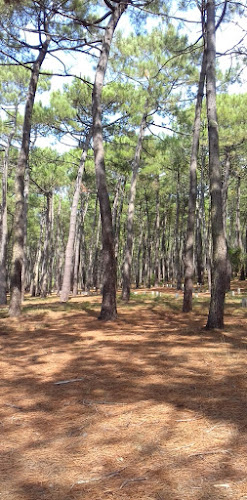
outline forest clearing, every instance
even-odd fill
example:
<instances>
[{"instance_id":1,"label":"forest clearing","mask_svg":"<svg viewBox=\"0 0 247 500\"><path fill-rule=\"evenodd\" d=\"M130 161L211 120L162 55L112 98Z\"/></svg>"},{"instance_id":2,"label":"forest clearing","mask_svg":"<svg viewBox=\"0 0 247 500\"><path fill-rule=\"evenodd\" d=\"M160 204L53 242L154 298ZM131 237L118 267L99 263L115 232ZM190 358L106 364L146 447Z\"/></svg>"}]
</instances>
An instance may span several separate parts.
<instances>
[{"instance_id":1,"label":"forest clearing","mask_svg":"<svg viewBox=\"0 0 247 500\"><path fill-rule=\"evenodd\" d=\"M0 301L1 387L0 500L247 500L247 374L246 370L247 300L247 123L246 119L247 1L131 0L0 0Z\"/></svg>"},{"instance_id":2,"label":"forest clearing","mask_svg":"<svg viewBox=\"0 0 247 500\"><path fill-rule=\"evenodd\" d=\"M17 319L7 317L7 307L1 309L0 329L1 347L1 435L2 447L0 500L111 500L198 500L247 499L246 461L247 457L246 427L247 393L246 355L247 337L247 309L241 306L243 298L247 296L247 283L234 281L226 298L224 330L205 331L209 299L209 293L199 293L197 298L193 297L193 312L186 315L181 313L183 294L172 289L138 290L127 304L118 299L118 317L116 321L102 322L97 320L101 300L100 296L78 296L62 305L56 295L45 299L26 297L22 316Z\"/></svg>"}]
</instances>

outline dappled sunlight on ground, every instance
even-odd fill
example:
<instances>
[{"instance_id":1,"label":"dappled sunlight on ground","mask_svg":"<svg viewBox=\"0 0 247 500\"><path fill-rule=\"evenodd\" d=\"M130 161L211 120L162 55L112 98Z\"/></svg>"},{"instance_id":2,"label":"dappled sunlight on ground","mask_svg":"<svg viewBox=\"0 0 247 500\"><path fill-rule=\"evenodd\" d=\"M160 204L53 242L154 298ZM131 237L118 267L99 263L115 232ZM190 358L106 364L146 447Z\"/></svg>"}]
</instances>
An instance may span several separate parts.
<instances>
[{"instance_id":1,"label":"dappled sunlight on ground","mask_svg":"<svg viewBox=\"0 0 247 500\"><path fill-rule=\"evenodd\" d=\"M247 418L246 362L247 320L246 309L240 307L240 297L227 298L226 325L225 330L213 332L205 331L207 294L201 294L195 305L195 311L187 315L181 315L181 295L175 298L174 291L163 290L164 296L137 293L128 305L118 304L119 317L116 322L101 323L97 319L101 297L78 297L62 306L56 297L47 300L27 299L23 316L17 320L1 317L0 322L1 354L1 477L0 500L102 500L138 500L194 500L247 499L247 442L246 438Z\"/></svg>"}]
</instances>

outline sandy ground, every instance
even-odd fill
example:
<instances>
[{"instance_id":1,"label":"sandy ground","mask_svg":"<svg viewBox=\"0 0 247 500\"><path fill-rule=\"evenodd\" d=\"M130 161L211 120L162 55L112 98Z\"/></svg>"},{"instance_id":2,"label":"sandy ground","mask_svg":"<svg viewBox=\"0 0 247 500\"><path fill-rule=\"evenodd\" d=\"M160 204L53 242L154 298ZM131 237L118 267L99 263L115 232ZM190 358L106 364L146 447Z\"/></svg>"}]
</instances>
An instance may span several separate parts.
<instances>
[{"instance_id":1,"label":"sandy ground","mask_svg":"<svg viewBox=\"0 0 247 500\"><path fill-rule=\"evenodd\" d=\"M116 322L101 323L97 319L101 297L77 297L65 305L60 304L57 297L46 299L26 299L22 317L17 320L7 318L5 309L1 309L0 330L1 354L1 378L0 427L1 431L0 500L128 500L205 500L236 499L247 500L247 384L246 361L247 335L247 309L241 306L241 298L247 295L246 290L234 296L228 293L224 331L207 332L203 328L206 322L208 297L204 294L195 299L194 313L181 315L181 294L175 297L175 291L160 289L163 295L137 293L129 305L118 305L119 316Z\"/></svg>"}]
</instances>

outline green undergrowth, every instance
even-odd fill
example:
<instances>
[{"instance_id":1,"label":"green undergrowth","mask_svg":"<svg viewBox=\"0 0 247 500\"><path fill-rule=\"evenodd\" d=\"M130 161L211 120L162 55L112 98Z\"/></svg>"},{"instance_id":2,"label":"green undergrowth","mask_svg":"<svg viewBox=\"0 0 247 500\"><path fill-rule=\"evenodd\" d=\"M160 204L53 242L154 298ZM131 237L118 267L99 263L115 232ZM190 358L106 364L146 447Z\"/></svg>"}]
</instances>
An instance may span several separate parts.
<instances>
[{"instance_id":1,"label":"green undergrowth","mask_svg":"<svg viewBox=\"0 0 247 500\"><path fill-rule=\"evenodd\" d=\"M169 309L175 312L182 312L183 296L174 291L174 294L170 294L162 293L158 296L153 295L151 292L147 293L140 293L136 294L131 292L130 300L126 305L121 301L118 302L125 307L144 306L151 309L158 307ZM205 308L208 308L209 302L210 297L203 297L198 294L198 297L193 296L193 308L197 310L201 309L203 314Z\"/></svg>"},{"instance_id":2,"label":"green undergrowth","mask_svg":"<svg viewBox=\"0 0 247 500\"><path fill-rule=\"evenodd\" d=\"M94 316L100 311L100 300L94 300L93 296L90 300L81 300L80 295L78 301L74 298L66 303L61 303L57 297L50 296L46 298L36 298L26 297L22 310L23 315L34 316L44 316L49 312L68 313L84 311ZM145 308L151 310L159 309L180 313L182 313L183 295L174 290L174 293L169 293L161 292L160 295L145 291L131 292L130 299L127 303L121 300L120 294L118 294L117 301L118 309L122 308L125 310L139 308ZM240 315L246 317L247 313L247 309L242 307L242 299L247 294L237 294L233 296L231 292L226 293L225 313L236 316ZM208 312L210 300L209 294L206 296L199 293L193 295L193 312L204 315ZM8 306L0 308L0 318L8 318Z\"/></svg>"}]
</instances>

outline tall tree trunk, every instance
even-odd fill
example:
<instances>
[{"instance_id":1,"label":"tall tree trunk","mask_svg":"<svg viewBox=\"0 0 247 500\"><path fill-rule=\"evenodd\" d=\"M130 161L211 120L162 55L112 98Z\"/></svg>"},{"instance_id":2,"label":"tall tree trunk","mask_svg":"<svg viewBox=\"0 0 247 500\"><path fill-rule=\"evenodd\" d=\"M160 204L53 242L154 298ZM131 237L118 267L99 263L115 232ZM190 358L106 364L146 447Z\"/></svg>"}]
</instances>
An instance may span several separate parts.
<instances>
[{"instance_id":1,"label":"tall tree trunk","mask_svg":"<svg viewBox=\"0 0 247 500\"><path fill-rule=\"evenodd\" d=\"M7 189L8 167L8 163L7 159L8 157L6 149L3 163L2 186L2 190L1 225L0 260L0 304L7 304L7 238L8 234L7 211Z\"/></svg>"},{"instance_id":2,"label":"tall tree trunk","mask_svg":"<svg viewBox=\"0 0 247 500\"><path fill-rule=\"evenodd\" d=\"M243 253L244 247L242 239L241 231L240 210L241 186L241 177L238 173L237 178L237 196L236 217L236 221L235 242L235 246L241 250L241 254L240 255L241 259L240 266L240 280L245 280L245 267L243 257Z\"/></svg>"},{"instance_id":3,"label":"tall tree trunk","mask_svg":"<svg viewBox=\"0 0 247 500\"><path fill-rule=\"evenodd\" d=\"M88 267L87 280L86 287L89 291L93 284L93 257L95 249L95 234L97 221L98 213L97 209L98 205L98 197L96 196L94 213L94 217L92 227L92 232L90 241L89 246L88 258L87 269ZM100 226L100 220L99 222L99 228Z\"/></svg>"},{"instance_id":4,"label":"tall tree trunk","mask_svg":"<svg viewBox=\"0 0 247 500\"><path fill-rule=\"evenodd\" d=\"M85 218L87 213L89 201L89 191L83 196L81 196L81 204L76 231L74 247L74 262L72 280L72 295L76 296L78 292L79 274L79 269L81 266L82 272L82 276L83 286L84 290L86 286L86 276L85 272L86 262L85 255L86 257L85 241L84 226ZM83 253L83 261L81 259L81 254ZM83 252L82 251L82 245L83 247Z\"/></svg>"},{"instance_id":5,"label":"tall tree trunk","mask_svg":"<svg viewBox=\"0 0 247 500\"><path fill-rule=\"evenodd\" d=\"M17 114L18 110L16 107L14 118L14 126L8 138L6 146L4 152L3 164L2 179L2 192L1 215L1 228L0 251L0 304L4 306L7 302L7 246L8 234L7 211L7 194L8 184L7 182L8 176L9 154L12 141L16 131L16 126Z\"/></svg>"},{"instance_id":6,"label":"tall tree trunk","mask_svg":"<svg viewBox=\"0 0 247 500\"><path fill-rule=\"evenodd\" d=\"M146 271L147 271L147 287L151 289L151 280L152 266L151 245L151 223L149 210L148 203L148 198L146 190L145 191L145 205L146 211L147 231L147 244L146 242L147 248Z\"/></svg>"},{"instance_id":7,"label":"tall tree trunk","mask_svg":"<svg viewBox=\"0 0 247 500\"><path fill-rule=\"evenodd\" d=\"M85 234L83 230L82 229L81 233L80 250L80 258L78 274L78 285L80 285L80 287L84 292L86 289L86 268L85 257L87 252L86 249ZM83 257L82 259L81 257L82 255Z\"/></svg>"},{"instance_id":8,"label":"tall tree trunk","mask_svg":"<svg viewBox=\"0 0 247 500\"><path fill-rule=\"evenodd\" d=\"M118 212L118 208L121 190L122 182L122 177L120 176L117 182L116 187L113 205L112 212L112 222L114 235L115 237L116 232L117 216Z\"/></svg>"},{"instance_id":9,"label":"tall tree trunk","mask_svg":"<svg viewBox=\"0 0 247 500\"><path fill-rule=\"evenodd\" d=\"M137 254L136 273L136 288L139 288L140 284L142 281L142 270L141 257L142 249L143 231L143 221L141 217L141 222L139 238L138 245Z\"/></svg>"},{"instance_id":10,"label":"tall tree trunk","mask_svg":"<svg viewBox=\"0 0 247 500\"><path fill-rule=\"evenodd\" d=\"M237 178L237 196L236 215L236 221L235 240L235 247L237 247L241 249L242 250L243 248L241 234L240 215L240 191L241 181L241 177L238 173Z\"/></svg>"},{"instance_id":11,"label":"tall tree trunk","mask_svg":"<svg viewBox=\"0 0 247 500\"><path fill-rule=\"evenodd\" d=\"M184 288L183 307L183 312L190 312L192 308L193 274L194 274L193 257L194 235L197 189L197 163L199 144L200 133L201 113L206 71L206 52L204 47L197 95L192 142L191 156L190 161L190 180L189 203L187 225L187 230L185 252L184 258L185 276Z\"/></svg>"},{"instance_id":12,"label":"tall tree trunk","mask_svg":"<svg viewBox=\"0 0 247 500\"><path fill-rule=\"evenodd\" d=\"M27 274L27 254L26 256L27 250L27 221L28 209L29 187L29 176L30 178L29 171L29 165L27 164L26 166L24 178L24 235L23 254L22 275L21 282L22 280L22 300L24 300L25 288L26 290L27 277L26 272Z\"/></svg>"},{"instance_id":13,"label":"tall tree trunk","mask_svg":"<svg viewBox=\"0 0 247 500\"><path fill-rule=\"evenodd\" d=\"M155 282L155 286L158 286L160 282L160 212L160 206L159 185L159 175L157 175L156 182L156 211L155 232Z\"/></svg>"},{"instance_id":14,"label":"tall tree trunk","mask_svg":"<svg viewBox=\"0 0 247 500\"><path fill-rule=\"evenodd\" d=\"M93 286L96 290L98 289L99 279L99 247L100 237L101 219L99 214L95 238L95 250L93 262Z\"/></svg>"},{"instance_id":15,"label":"tall tree trunk","mask_svg":"<svg viewBox=\"0 0 247 500\"><path fill-rule=\"evenodd\" d=\"M140 126L137 144L134 157L132 174L130 190L127 220L127 237L123 269L122 299L123 301L128 301L130 297L131 275L132 256L133 246L133 226L135 206L136 191L137 177L140 164L141 154L145 128L146 128L147 104L146 101L145 109L145 113L143 114Z\"/></svg>"},{"instance_id":16,"label":"tall tree trunk","mask_svg":"<svg viewBox=\"0 0 247 500\"><path fill-rule=\"evenodd\" d=\"M167 257L167 248L166 239L167 219L167 213L166 211L163 215L162 222L161 220L162 228L161 247L162 257L161 255L162 276L163 284L169 280L168 272Z\"/></svg>"},{"instance_id":17,"label":"tall tree trunk","mask_svg":"<svg viewBox=\"0 0 247 500\"><path fill-rule=\"evenodd\" d=\"M93 129L93 141L96 177L96 181L100 206L102 226L102 241L103 277L102 304L99 319L106 320L111 320L115 319L117 314L116 301L116 264L114 246L114 240L110 202L109 197L106 180L103 140L101 101L102 92L108 61L110 48L114 31L122 14L128 5L120 2L114 9L106 28L102 43L101 52L97 66L93 90L92 103Z\"/></svg>"},{"instance_id":18,"label":"tall tree trunk","mask_svg":"<svg viewBox=\"0 0 247 500\"><path fill-rule=\"evenodd\" d=\"M80 225L77 229L75 237L74 250L74 261L73 276L72 291L72 295L73 297L77 296L78 292L78 278L79 274L80 256L80 248L82 233L83 229L81 223Z\"/></svg>"},{"instance_id":19,"label":"tall tree trunk","mask_svg":"<svg viewBox=\"0 0 247 500\"><path fill-rule=\"evenodd\" d=\"M121 220L123 209L125 194L126 177L125 179L124 177L123 183L121 187L121 191L120 204L117 215L114 235L115 253L115 257L117 262L118 268L119 266L119 260L120 262L119 255L119 246L120 236L121 224Z\"/></svg>"},{"instance_id":20,"label":"tall tree trunk","mask_svg":"<svg viewBox=\"0 0 247 500\"><path fill-rule=\"evenodd\" d=\"M58 203L58 207L56 221L56 258L55 279L55 286L57 295L61 294L60 293L61 288L62 284L62 273L61 273L63 262L64 254L62 242L62 238L61 217L61 198L59 198Z\"/></svg>"},{"instance_id":21,"label":"tall tree trunk","mask_svg":"<svg viewBox=\"0 0 247 500\"><path fill-rule=\"evenodd\" d=\"M203 254L202 233L202 215L200 209L197 210L196 219L196 261L197 277L197 281L200 285L203 284L203 275L204 271L203 262Z\"/></svg>"},{"instance_id":22,"label":"tall tree trunk","mask_svg":"<svg viewBox=\"0 0 247 500\"><path fill-rule=\"evenodd\" d=\"M176 214L175 235L175 256L174 260L175 270L175 276L177 283L177 289L180 290L181 288L182 274L181 269L180 252L181 246L179 226L180 226L180 192L181 188L180 179L180 170L178 167L177 174L177 184L176 205Z\"/></svg>"},{"instance_id":23,"label":"tall tree trunk","mask_svg":"<svg viewBox=\"0 0 247 500\"><path fill-rule=\"evenodd\" d=\"M40 224L40 232L35 259L34 267L33 272L33 278L32 280L30 292L31 296L37 296L40 294L39 285L39 278L40 266L42 255L42 242L44 229L45 219L44 214L42 214Z\"/></svg>"},{"instance_id":24,"label":"tall tree trunk","mask_svg":"<svg viewBox=\"0 0 247 500\"><path fill-rule=\"evenodd\" d=\"M142 271L143 283L145 287L147 286L148 274L148 258L147 247L148 239L146 230L143 234L142 249Z\"/></svg>"},{"instance_id":25,"label":"tall tree trunk","mask_svg":"<svg viewBox=\"0 0 247 500\"><path fill-rule=\"evenodd\" d=\"M47 35L37 58L33 65L29 85L25 109L22 136L22 142L16 170L15 187L15 211L13 235L14 240L13 245L12 268L11 273L11 294L10 301L9 316L15 317L21 314L22 290L22 270L24 255L25 214L24 191L24 178L28 160L30 145L31 121L34 102L39 76L41 66L47 53L51 37Z\"/></svg>"},{"instance_id":26,"label":"tall tree trunk","mask_svg":"<svg viewBox=\"0 0 247 500\"><path fill-rule=\"evenodd\" d=\"M52 238L52 234L53 212L53 194L54 193L50 192L46 194L47 207L46 208L46 228L44 245L43 260L42 272L41 281L41 296L46 297L49 291L49 281L51 269L51 258Z\"/></svg>"},{"instance_id":27,"label":"tall tree trunk","mask_svg":"<svg viewBox=\"0 0 247 500\"><path fill-rule=\"evenodd\" d=\"M207 5L207 24L206 28L207 36L207 59L206 82L208 130L209 148L209 170L210 184L211 204L212 238L213 253L212 264L212 285L210 306L206 328L210 329L217 328L223 328L224 324L224 303L227 284L227 249L226 240L224 232L222 206L222 187L219 156L219 148L218 129L216 105L216 88L215 65L216 57L215 34L215 0L208 0Z\"/></svg>"},{"instance_id":28,"label":"tall tree trunk","mask_svg":"<svg viewBox=\"0 0 247 500\"><path fill-rule=\"evenodd\" d=\"M54 281L53 279L54 275L53 270L54 272L54 252L55 254L54 247L54 197L52 193L51 206L51 210L50 231L50 243L49 250L48 271L48 294L51 294L53 289Z\"/></svg>"},{"instance_id":29,"label":"tall tree trunk","mask_svg":"<svg viewBox=\"0 0 247 500\"><path fill-rule=\"evenodd\" d=\"M208 222L207 220L206 236L205 243L206 241L205 247L206 267L207 271L208 283L208 290L211 294L212 284L212 242L211 221L211 207L209 207Z\"/></svg>"},{"instance_id":30,"label":"tall tree trunk","mask_svg":"<svg viewBox=\"0 0 247 500\"><path fill-rule=\"evenodd\" d=\"M204 277L204 275L206 267L206 261L207 257L206 255L207 233L206 223L205 208L205 183L204 178L205 168L206 156L206 152L204 147L202 147L201 150L201 168L200 189L200 203L199 207L201 220L202 234L202 239L203 243L202 247L203 257L203 267L202 284L204 284L205 275Z\"/></svg>"},{"instance_id":31,"label":"tall tree trunk","mask_svg":"<svg viewBox=\"0 0 247 500\"><path fill-rule=\"evenodd\" d=\"M231 165L230 162L230 153L229 149L226 149L225 164L224 174L222 188L222 201L223 205L222 209L223 217L223 223L225 238L227 239L226 221L227 215L227 205L228 189L230 170Z\"/></svg>"},{"instance_id":32,"label":"tall tree trunk","mask_svg":"<svg viewBox=\"0 0 247 500\"><path fill-rule=\"evenodd\" d=\"M91 131L89 131L81 157L76 180L75 187L71 209L70 217L69 234L66 248L65 257L65 264L64 271L62 288L60 298L60 302L67 302L68 300L71 288L71 277L74 249L76 226L77 212L81 186L82 178L84 171L87 154L91 138Z\"/></svg>"}]
</instances>

